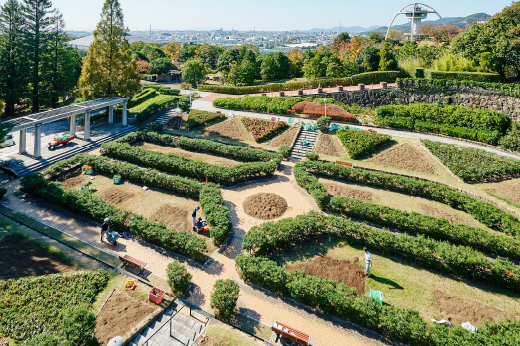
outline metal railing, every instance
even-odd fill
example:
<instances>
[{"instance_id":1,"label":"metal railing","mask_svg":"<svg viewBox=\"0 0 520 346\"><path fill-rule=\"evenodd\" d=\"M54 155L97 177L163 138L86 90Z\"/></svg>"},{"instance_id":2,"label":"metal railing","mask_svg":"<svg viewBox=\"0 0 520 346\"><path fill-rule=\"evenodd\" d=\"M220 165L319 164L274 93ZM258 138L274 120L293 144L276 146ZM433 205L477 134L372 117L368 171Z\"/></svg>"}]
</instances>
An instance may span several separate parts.
<instances>
[{"instance_id":1,"label":"metal railing","mask_svg":"<svg viewBox=\"0 0 520 346\"><path fill-rule=\"evenodd\" d=\"M145 346L149 346L148 342L166 325L170 324L170 337L174 337L171 335L172 325L172 321L175 316L185 307L184 303L181 308L172 315L169 320L165 323L156 331L147 339L144 345Z\"/></svg>"}]
</instances>

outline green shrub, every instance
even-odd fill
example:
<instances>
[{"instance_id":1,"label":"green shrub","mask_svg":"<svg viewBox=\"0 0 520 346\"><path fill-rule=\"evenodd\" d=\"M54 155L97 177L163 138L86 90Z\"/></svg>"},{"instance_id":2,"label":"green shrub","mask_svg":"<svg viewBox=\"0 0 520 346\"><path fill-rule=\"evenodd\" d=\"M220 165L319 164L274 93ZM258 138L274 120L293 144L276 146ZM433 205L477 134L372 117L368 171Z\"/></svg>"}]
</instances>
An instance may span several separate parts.
<instances>
[{"instance_id":1,"label":"green shrub","mask_svg":"<svg viewBox=\"0 0 520 346\"><path fill-rule=\"evenodd\" d=\"M510 176L520 174L520 160L497 155L481 149L458 146L425 140L422 140L423 144L436 156L455 174L468 183L480 183L501 180Z\"/></svg>"},{"instance_id":2,"label":"green shrub","mask_svg":"<svg viewBox=\"0 0 520 346\"><path fill-rule=\"evenodd\" d=\"M199 200L206 219L210 227L210 235L213 239L213 244L216 246L220 246L224 242L232 228L230 212L224 204L224 200L221 193L218 185L213 184L203 184L200 194Z\"/></svg>"},{"instance_id":3,"label":"green shrub","mask_svg":"<svg viewBox=\"0 0 520 346\"><path fill-rule=\"evenodd\" d=\"M401 71L375 71L373 72L367 72L355 75L352 76L352 85L365 84L365 85L372 84L377 84L383 82L393 83L399 75Z\"/></svg>"},{"instance_id":4,"label":"green shrub","mask_svg":"<svg viewBox=\"0 0 520 346\"><path fill-rule=\"evenodd\" d=\"M236 303L238 299L240 290L237 283L230 279L224 280L220 279L215 282L213 291L211 294L211 300L210 305L212 309L214 309L216 316L224 320L230 319L233 315L236 307Z\"/></svg>"},{"instance_id":5,"label":"green shrub","mask_svg":"<svg viewBox=\"0 0 520 346\"><path fill-rule=\"evenodd\" d=\"M282 97L252 96L244 96L246 97L232 98L218 98L213 101L213 106L223 108L234 110L261 111L259 112L278 114L287 114L287 110L304 99L297 97L292 97L288 98Z\"/></svg>"},{"instance_id":6,"label":"green shrub","mask_svg":"<svg viewBox=\"0 0 520 346\"><path fill-rule=\"evenodd\" d=\"M146 81L155 82L157 80L157 76L156 75L142 74L141 77L141 79Z\"/></svg>"},{"instance_id":7,"label":"green shrub","mask_svg":"<svg viewBox=\"0 0 520 346\"><path fill-rule=\"evenodd\" d=\"M155 90L151 89L145 89L139 93L133 98L129 101L128 102L127 107L130 108L134 107L148 99L157 96L157 92Z\"/></svg>"},{"instance_id":8,"label":"green shrub","mask_svg":"<svg viewBox=\"0 0 520 346\"><path fill-rule=\"evenodd\" d=\"M511 127L506 134L506 135L501 138L498 143L499 146L512 151L520 152L520 123L513 123Z\"/></svg>"},{"instance_id":9,"label":"green shrub","mask_svg":"<svg viewBox=\"0 0 520 346\"><path fill-rule=\"evenodd\" d=\"M367 131L357 131L344 128L335 132L349 155L352 159L356 159L365 154L375 149L388 142L391 138L390 136L382 134L375 133Z\"/></svg>"},{"instance_id":10,"label":"green shrub","mask_svg":"<svg viewBox=\"0 0 520 346\"><path fill-rule=\"evenodd\" d=\"M288 146L280 146L277 150L277 151L283 158L287 158L289 157L291 152L291 148Z\"/></svg>"},{"instance_id":11,"label":"green shrub","mask_svg":"<svg viewBox=\"0 0 520 346\"><path fill-rule=\"evenodd\" d=\"M190 110L186 124L186 129L192 129L203 125L216 119L223 118L226 116L221 113L217 113L205 111L197 110Z\"/></svg>"},{"instance_id":12,"label":"green shrub","mask_svg":"<svg viewBox=\"0 0 520 346\"><path fill-rule=\"evenodd\" d=\"M312 152L307 152L305 156L308 160L314 161L318 161L319 159L319 154Z\"/></svg>"},{"instance_id":13,"label":"green shrub","mask_svg":"<svg viewBox=\"0 0 520 346\"><path fill-rule=\"evenodd\" d=\"M154 121L150 123L149 122L148 127L153 131L160 131L164 128L164 124L162 124L157 121Z\"/></svg>"},{"instance_id":14,"label":"green shrub","mask_svg":"<svg viewBox=\"0 0 520 346\"><path fill-rule=\"evenodd\" d=\"M89 309L88 305L84 304L77 307L70 307L61 314L61 324L60 331L68 341L69 345L78 346L88 345L91 343L95 342L93 336L96 325L96 315Z\"/></svg>"},{"instance_id":15,"label":"green shrub","mask_svg":"<svg viewBox=\"0 0 520 346\"><path fill-rule=\"evenodd\" d=\"M138 122L144 122L154 114L164 109L171 107L180 100L178 96L159 95L145 101L134 107L129 109L129 113L138 115L136 117Z\"/></svg>"},{"instance_id":16,"label":"green shrub","mask_svg":"<svg viewBox=\"0 0 520 346\"><path fill-rule=\"evenodd\" d=\"M181 89L184 90L188 90L193 86L189 83L184 82L182 83L181 84Z\"/></svg>"},{"instance_id":17,"label":"green shrub","mask_svg":"<svg viewBox=\"0 0 520 346\"><path fill-rule=\"evenodd\" d=\"M176 295L181 296L187 291L192 275L187 271L185 267L177 261L168 264L167 268L168 284L172 290Z\"/></svg>"},{"instance_id":18,"label":"green shrub","mask_svg":"<svg viewBox=\"0 0 520 346\"><path fill-rule=\"evenodd\" d=\"M452 72L429 70L424 70L424 77L427 79L455 80L471 81L489 83L496 83L500 82L501 78L499 74L493 73L467 72Z\"/></svg>"},{"instance_id":19,"label":"green shrub","mask_svg":"<svg viewBox=\"0 0 520 346\"><path fill-rule=\"evenodd\" d=\"M333 118L323 116L318 119L317 124L319 130L324 133L328 133L332 119Z\"/></svg>"},{"instance_id":20,"label":"green shrub","mask_svg":"<svg viewBox=\"0 0 520 346\"><path fill-rule=\"evenodd\" d=\"M190 98L186 96L182 96L179 100L178 102L178 106L182 111L186 111L190 110Z\"/></svg>"},{"instance_id":21,"label":"green shrub","mask_svg":"<svg viewBox=\"0 0 520 346\"><path fill-rule=\"evenodd\" d=\"M150 85L146 86L143 86L143 90L149 89L153 89L157 91L159 93L164 95L168 95L179 96L180 94L180 90L178 89L174 89L167 87L155 85Z\"/></svg>"},{"instance_id":22,"label":"green shrub","mask_svg":"<svg viewBox=\"0 0 520 346\"><path fill-rule=\"evenodd\" d=\"M520 84L516 83L490 83L466 80L458 80L436 79L431 80L419 78L397 79L397 85L400 89L409 90L417 90L425 92L430 92L463 91L465 92L470 91L476 91L478 92L484 90L491 91L498 94L515 97L520 97Z\"/></svg>"}]
</instances>

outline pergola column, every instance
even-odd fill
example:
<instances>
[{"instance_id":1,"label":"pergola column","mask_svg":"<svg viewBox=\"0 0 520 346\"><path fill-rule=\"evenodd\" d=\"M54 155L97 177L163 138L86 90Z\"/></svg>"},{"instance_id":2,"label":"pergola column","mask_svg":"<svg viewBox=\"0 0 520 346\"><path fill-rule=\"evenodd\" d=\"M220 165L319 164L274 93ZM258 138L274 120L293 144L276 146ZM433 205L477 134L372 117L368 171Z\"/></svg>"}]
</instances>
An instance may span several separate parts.
<instances>
[{"instance_id":1,"label":"pergola column","mask_svg":"<svg viewBox=\"0 0 520 346\"><path fill-rule=\"evenodd\" d=\"M41 124L37 124L35 125L34 144L34 157L37 158L41 158Z\"/></svg>"},{"instance_id":2,"label":"pergola column","mask_svg":"<svg viewBox=\"0 0 520 346\"><path fill-rule=\"evenodd\" d=\"M111 124L112 124L114 119L113 114L113 108L114 106L112 105L110 106L109 106L108 123Z\"/></svg>"},{"instance_id":3,"label":"pergola column","mask_svg":"<svg viewBox=\"0 0 520 346\"><path fill-rule=\"evenodd\" d=\"M123 104L122 118L122 122L123 126L127 126L127 101L124 101Z\"/></svg>"},{"instance_id":4,"label":"pergola column","mask_svg":"<svg viewBox=\"0 0 520 346\"><path fill-rule=\"evenodd\" d=\"M71 135L75 135L76 133L76 115L74 115L70 117L70 129L69 131Z\"/></svg>"},{"instance_id":5,"label":"pergola column","mask_svg":"<svg viewBox=\"0 0 520 346\"><path fill-rule=\"evenodd\" d=\"M24 154L27 152L26 137L27 130L25 129L21 130L20 129L19 140L19 154Z\"/></svg>"},{"instance_id":6,"label":"pergola column","mask_svg":"<svg viewBox=\"0 0 520 346\"><path fill-rule=\"evenodd\" d=\"M90 112L88 111L84 113L84 140L89 141L90 139Z\"/></svg>"}]
</instances>

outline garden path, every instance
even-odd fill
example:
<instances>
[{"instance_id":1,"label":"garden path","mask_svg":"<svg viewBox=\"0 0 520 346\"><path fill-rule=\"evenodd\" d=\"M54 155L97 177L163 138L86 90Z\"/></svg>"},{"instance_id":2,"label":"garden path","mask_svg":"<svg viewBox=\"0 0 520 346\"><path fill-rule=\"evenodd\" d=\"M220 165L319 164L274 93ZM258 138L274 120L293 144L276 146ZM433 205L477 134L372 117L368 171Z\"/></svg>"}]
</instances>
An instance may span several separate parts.
<instances>
[{"instance_id":1,"label":"garden path","mask_svg":"<svg viewBox=\"0 0 520 346\"><path fill-rule=\"evenodd\" d=\"M240 252L244 235L250 228L263 222L245 214L242 204L247 197L262 192L270 192L280 195L287 200L289 208L281 218L293 217L318 208L314 201L295 181L292 173L296 160L283 162L281 168L272 179L243 184L223 189L224 202L231 212L233 228L225 245L202 266L173 253L141 241L121 239L115 247L105 242L100 241L100 229L96 222L73 214L53 205L23 194L20 190L19 180L13 181L3 186L9 190L1 203L96 247L118 256L128 254L147 263L146 269L162 277L166 277L166 266L175 259L185 264L193 277L186 299L210 312L210 294L216 280L230 278L238 282L241 288L240 296L237 304L240 312L270 325L276 320L282 321L311 335L313 346L358 345L363 346L388 344L378 335L347 322L322 314L289 299L283 298L246 283L240 279L235 269L234 259Z\"/></svg>"}]
</instances>

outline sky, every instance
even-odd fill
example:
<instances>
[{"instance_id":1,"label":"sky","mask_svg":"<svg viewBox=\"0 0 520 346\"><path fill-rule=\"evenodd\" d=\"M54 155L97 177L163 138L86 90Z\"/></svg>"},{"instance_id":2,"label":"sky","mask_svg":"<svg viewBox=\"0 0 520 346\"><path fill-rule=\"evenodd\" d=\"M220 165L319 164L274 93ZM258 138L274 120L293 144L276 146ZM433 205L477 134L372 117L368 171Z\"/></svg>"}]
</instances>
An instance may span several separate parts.
<instances>
[{"instance_id":1,"label":"sky","mask_svg":"<svg viewBox=\"0 0 520 346\"><path fill-rule=\"evenodd\" d=\"M125 18L125 25L132 31L149 30L151 25L152 30L213 30L221 28L225 30L280 30L308 30L314 28L332 28L341 25L345 27L358 26L367 27L376 25L381 26L388 26L394 15L403 7L409 4L409 0L399 1L377 0L329 0L325 1L307 0L265 0L261 1L239 0L197 0L193 1L169 0L120 0ZM64 16L67 30L94 30L99 20L104 0L52 0L53 5L61 10ZM437 0L424 2L431 6L443 17L462 17L481 12L493 15L512 3L511 0ZM407 23L404 16L393 24ZM429 19L437 19L436 15L429 15ZM1 4L6 0L0 0Z\"/></svg>"}]
</instances>

